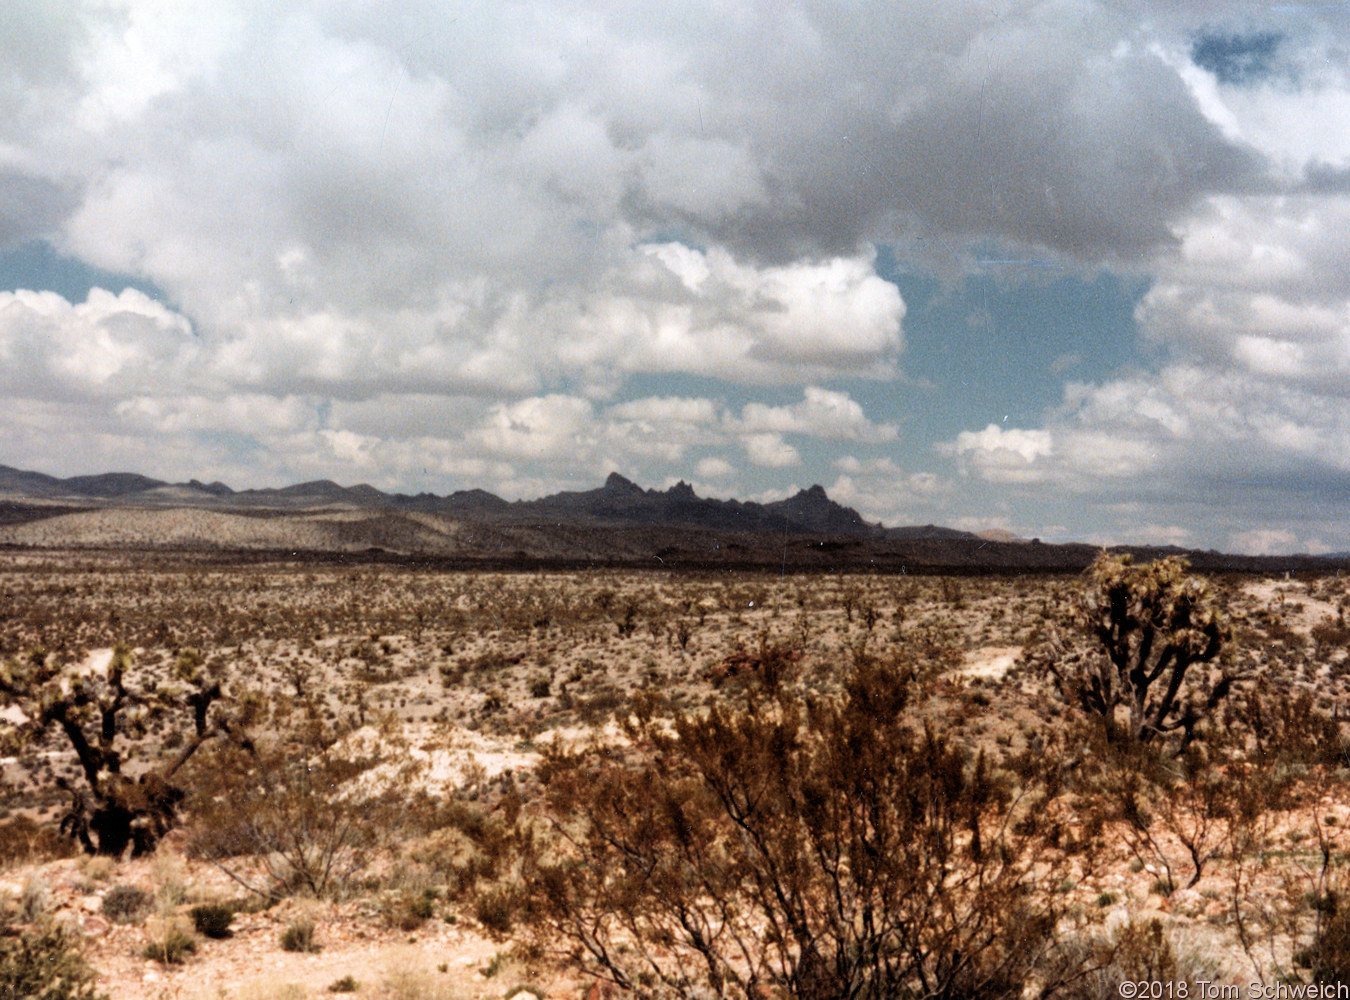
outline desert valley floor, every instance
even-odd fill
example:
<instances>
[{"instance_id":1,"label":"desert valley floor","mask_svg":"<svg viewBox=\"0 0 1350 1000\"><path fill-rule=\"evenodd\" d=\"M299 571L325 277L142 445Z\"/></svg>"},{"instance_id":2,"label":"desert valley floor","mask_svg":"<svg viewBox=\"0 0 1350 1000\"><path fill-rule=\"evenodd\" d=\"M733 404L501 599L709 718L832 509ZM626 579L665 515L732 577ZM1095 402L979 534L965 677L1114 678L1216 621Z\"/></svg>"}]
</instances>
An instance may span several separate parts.
<instances>
[{"instance_id":1,"label":"desert valley floor","mask_svg":"<svg viewBox=\"0 0 1350 1000\"><path fill-rule=\"evenodd\" d=\"M16 929L54 922L70 930L109 998L308 998L347 992L367 998L580 997L604 992L566 952L522 938L512 914L492 905L512 869L474 870L466 828L534 808L541 795L537 765L560 748L619 765L650 752L621 725L639 701L658 715L737 703L772 658L787 688L809 699L835 696L848 666L868 658L919 663L925 681L906 718L992 760L1053 752L1077 764L1080 709L1059 697L1035 655L1063 624L1084 579L1078 575L940 576L599 571L494 573L436 572L387 564L254 563L81 551L0 550L0 658L16 663L40 649L73 672L107 671L114 646L125 645L140 692L171 687L182 651L194 649L259 742L284 733L292 750L351 761L343 786L320 789L335 823L391 790L420 804L331 848L333 868L321 891L253 892L283 881L264 859L232 854L219 838L222 803L208 792L229 780L227 759L208 743L179 772L189 793L176 825L147 857L84 857L52 833L66 797L56 782L81 780L70 745L54 727L41 742L5 749L0 905ZM1308 744L1306 715L1321 721L1304 756L1281 761L1294 791L1261 811L1251 828L1261 839L1237 842L1232 815L1201 795L1143 824L1104 804L1089 849L1056 858L1055 906L1072 933L1110 942L1157 919L1168 969L1131 968L1125 951L1070 989L1070 995L1115 997L1114 979L1135 974L1242 986L1309 977L1299 955L1339 892L1350 835L1350 790L1338 726L1350 700L1350 581L1335 576L1278 578L1227 576L1209 580L1231 629L1225 668L1243 676L1212 720L1235 729L1259 715L1253 745ZM183 744L184 718L167 711L148 714L125 754L128 773L153 766ZM215 902L235 909L227 937L192 934L191 909ZM178 933L193 942L175 961L156 960L150 948ZM299 925L312 928L314 950L283 948L281 939ZM1218 774L1229 787L1241 786L1244 772L1235 764ZM23 713L8 708L0 730L13 730ZM143 901L119 911L109 898Z\"/></svg>"}]
</instances>

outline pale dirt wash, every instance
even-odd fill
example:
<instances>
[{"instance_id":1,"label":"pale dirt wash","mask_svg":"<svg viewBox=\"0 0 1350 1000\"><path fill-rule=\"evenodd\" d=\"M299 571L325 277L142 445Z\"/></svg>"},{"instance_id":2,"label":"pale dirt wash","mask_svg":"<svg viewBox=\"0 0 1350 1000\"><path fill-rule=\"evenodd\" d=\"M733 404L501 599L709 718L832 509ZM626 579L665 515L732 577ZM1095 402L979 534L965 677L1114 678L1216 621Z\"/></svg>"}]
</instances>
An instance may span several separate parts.
<instances>
[{"instance_id":1,"label":"pale dirt wash","mask_svg":"<svg viewBox=\"0 0 1350 1000\"><path fill-rule=\"evenodd\" d=\"M554 747L568 752L586 747L627 745L629 740L612 720L602 727L562 727L543 731L529 741L496 736L458 726L441 724L434 727L407 725L392 733L381 732L376 726L364 726L343 737L330 751L341 759L378 761L350 783L354 794L367 796L392 788L414 788L434 796L444 796L464 787L489 781L504 774L520 774L536 767L542 756L534 747Z\"/></svg>"},{"instance_id":2,"label":"pale dirt wash","mask_svg":"<svg viewBox=\"0 0 1350 1000\"><path fill-rule=\"evenodd\" d=\"M1328 601L1311 597L1306 583L1295 580L1274 580L1268 579L1245 584L1242 588L1242 593L1278 612L1288 626L1298 631L1307 632L1327 619L1337 618L1337 606ZM1300 609L1295 609L1292 605L1301 605Z\"/></svg>"},{"instance_id":3,"label":"pale dirt wash","mask_svg":"<svg viewBox=\"0 0 1350 1000\"><path fill-rule=\"evenodd\" d=\"M966 652L962 665L957 670L958 676L969 678L983 678L1000 679L1011 669L1023 653L1023 646L993 646Z\"/></svg>"}]
</instances>

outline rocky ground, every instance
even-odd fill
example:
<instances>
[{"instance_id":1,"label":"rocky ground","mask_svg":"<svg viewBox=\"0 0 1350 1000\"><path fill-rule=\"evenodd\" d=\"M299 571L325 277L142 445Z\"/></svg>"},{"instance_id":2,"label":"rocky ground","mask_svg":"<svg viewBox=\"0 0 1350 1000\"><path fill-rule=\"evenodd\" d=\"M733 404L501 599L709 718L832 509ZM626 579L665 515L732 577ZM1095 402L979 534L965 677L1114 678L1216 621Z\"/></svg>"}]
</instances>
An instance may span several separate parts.
<instances>
[{"instance_id":1,"label":"rocky ground","mask_svg":"<svg viewBox=\"0 0 1350 1000\"><path fill-rule=\"evenodd\" d=\"M420 790L490 806L505 780L525 790L540 753L549 743L623 742L614 721L638 691L659 695L667 706L697 709L734 689L737 659L771 642L798 652L793 683L827 692L855 651L905 646L938 658L944 678L924 711L939 725L959 716L971 742L1016 749L1067 710L1025 669L1026 653L1057 620L1077 583L1073 577L921 578L890 576L695 576L654 573L452 574L393 568L267 565L234 569L101 562L85 554L46 559L0 552L0 654L12 658L38 646L55 652L79 669L96 669L114 642L126 642L148 677L167 677L176 651L193 646L222 671L235 695L257 691L267 706L258 724L282 729L309 710L341 734L341 751L382 761L360 779L368 791L411 763ZM194 855L187 833L174 833L150 859L48 858L9 844L0 878L0 901L12 920L54 919L74 931L110 998L304 998L352 985L356 996L402 998L583 996L590 987L563 964L528 961L480 923L471 904L441 895L434 871L409 875L414 845L386 842L364 878L336 901L296 897L237 913L227 939L193 936L196 949L175 964L144 957L197 903L249 898L220 868ZM1187 872L1179 845L1163 833L1153 854L1123 838L1062 888L1067 898L1107 928L1157 915L1192 968L1227 983L1290 965L1294 944L1288 936L1243 948L1232 920L1232 872L1218 856L1195 886L1166 891L1160 861ZM1302 686L1326 712L1343 712L1346 698L1345 582L1335 579L1250 580L1219 581L1239 652L1270 684ZM1319 842L1338 842L1350 824L1350 795L1340 780L1309 788L1299 807L1270 818L1267 833L1281 860L1254 873L1248 896L1273 906L1315 891ZM57 776L77 777L69 749L55 738L6 760L7 813L40 815L59 804L50 787ZM136 886L152 901L144 914L120 924L103 909L110 891ZM308 921L314 925L317 952L287 952L280 940L289 927ZM169 719L149 733L142 751L151 760L174 726ZM391 902L428 889L420 919Z\"/></svg>"}]
</instances>

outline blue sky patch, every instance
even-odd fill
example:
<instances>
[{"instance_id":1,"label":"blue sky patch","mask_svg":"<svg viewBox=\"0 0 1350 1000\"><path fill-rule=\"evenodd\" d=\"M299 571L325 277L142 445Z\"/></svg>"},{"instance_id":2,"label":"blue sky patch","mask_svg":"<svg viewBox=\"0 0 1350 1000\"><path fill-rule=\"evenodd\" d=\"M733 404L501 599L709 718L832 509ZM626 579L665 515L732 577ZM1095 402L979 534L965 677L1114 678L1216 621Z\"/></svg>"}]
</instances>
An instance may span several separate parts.
<instances>
[{"instance_id":1,"label":"blue sky patch","mask_svg":"<svg viewBox=\"0 0 1350 1000\"><path fill-rule=\"evenodd\" d=\"M1203 34L1192 45L1192 57L1196 65L1213 73L1223 84L1248 85L1275 75L1277 50L1285 37L1279 32L1267 31L1247 35L1227 34Z\"/></svg>"},{"instance_id":2,"label":"blue sky patch","mask_svg":"<svg viewBox=\"0 0 1350 1000\"><path fill-rule=\"evenodd\" d=\"M164 292L154 283L128 275L105 271L86 264L78 259L60 254L47 242L39 240L25 243L16 248L0 252L0 291L15 291L20 289L55 292L73 304L84 303L91 288L100 287L117 294L129 286L160 302L167 301Z\"/></svg>"}]
</instances>

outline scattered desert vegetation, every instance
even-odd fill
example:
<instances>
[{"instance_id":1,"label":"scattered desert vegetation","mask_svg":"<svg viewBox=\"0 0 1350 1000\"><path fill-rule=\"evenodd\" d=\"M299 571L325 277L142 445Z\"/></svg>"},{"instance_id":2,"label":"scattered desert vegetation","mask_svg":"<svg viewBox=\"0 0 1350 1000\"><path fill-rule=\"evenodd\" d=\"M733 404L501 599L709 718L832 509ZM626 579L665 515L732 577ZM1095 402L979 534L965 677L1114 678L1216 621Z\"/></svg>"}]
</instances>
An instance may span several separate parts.
<instances>
[{"instance_id":1,"label":"scattered desert vegetation","mask_svg":"<svg viewBox=\"0 0 1350 1000\"><path fill-rule=\"evenodd\" d=\"M1350 978L1350 904L1344 862L1350 834L1345 718L1350 689L1350 580L1198 577L1173 560L1145 566L1107 557L1081 576L744 575L597 570L561 573L450 573L394 565L174 563L168 556L0 551L0 722L4 759L0 844L0 997L598 997L668 998L1113 997L1122 979L1174 979L1236 986Z\"/></svg>"}]
</instances>

